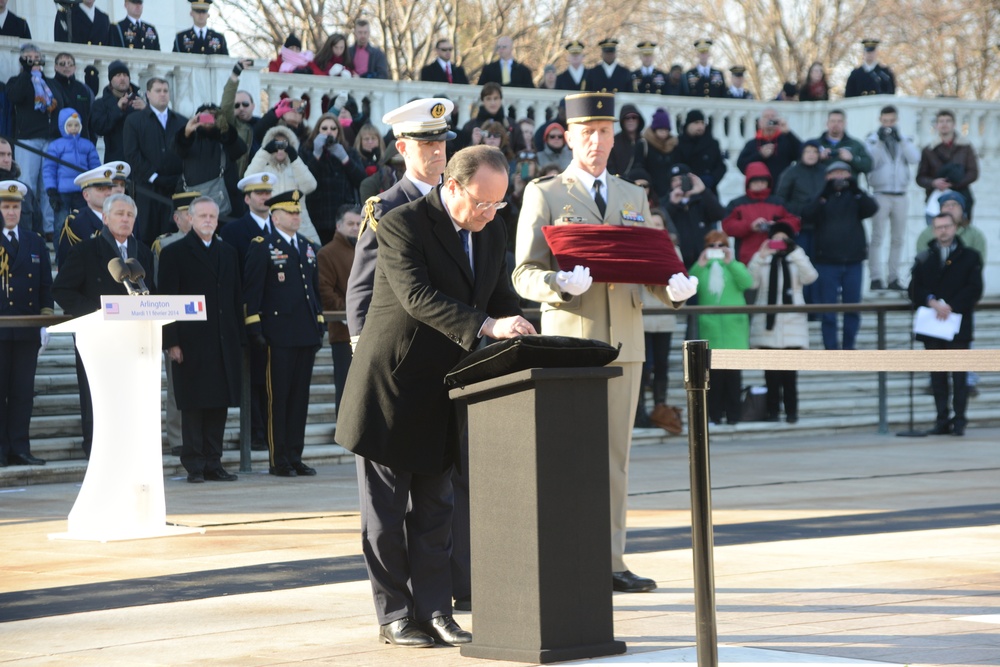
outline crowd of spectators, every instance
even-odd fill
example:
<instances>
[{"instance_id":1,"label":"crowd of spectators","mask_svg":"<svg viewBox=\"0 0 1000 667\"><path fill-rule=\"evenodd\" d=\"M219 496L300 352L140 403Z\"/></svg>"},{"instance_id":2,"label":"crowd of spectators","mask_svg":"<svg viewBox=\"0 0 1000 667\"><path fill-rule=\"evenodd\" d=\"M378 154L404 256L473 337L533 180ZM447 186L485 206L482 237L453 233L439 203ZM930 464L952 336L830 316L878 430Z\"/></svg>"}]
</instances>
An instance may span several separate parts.
<instances>
[{"instance_id":1,"label":"crowd of spectators","mask_svg":"<svg viewBox=\"0 0 1000 667\"><path fill-rule=\"evenodd\" d=\"M764 109L735 163L746 179L746 193L728 203L719 201L719 186L727 171L727 159L704 112L696 108L675 119L662 107L646 118L634 104L623 104L607 169L641 185L677 246L686 267L705 276L699 298L739 297L747 303L800 303L828 303L861 301L863 263L868 260L872 291L904 291L907 278L901 260L906 218L906 192L913 180L926 190L928 221L951 201L962 200L958 235L965 240L982 238L971 224L973 182L979 177L976 153L956 130L954 114L943 109L935 120L940 142L921 150L897 128L897 110L887 103L878 119L853 120L874 129L852 137L843 110L829 111L824 132L803 142L775 105ZM21 217L37 232L58 242L62 220L75 209L94 208L73 183L73 174L116 159L129 163L138 212L135 234L146 245L175 228L170 197L179 191L198 191L215 199L222 220L246 217L251 197L237 185L247 176L266 174L274 194L297 190L303 198L300 234L323 245L336 241L344 253L354 238L339 227L365 200L394 186L403 174L394 136L370 117L367 103L335 92L319 101L282 96L259 115L254 97L240 86L240 77L253 61L237 61L218 102L207 99L190 119L171 110L170 83L155 76L145 81L142 91L123 61L112 61L102 73L108 82L101 92L76 79L76 59L66 51L55 56L56 76L43 75L45 55L28 41L20 47L21 72L6 83L5 93L17 112L12 134L21 143L5 164L0 144L0 175L20 179L28 186ZM552 108L545 119L513 118L503 101L510 88L534 86L531 69L514 58L512 39L501 36L496 45L497 59L481 70L479 106L463 124L456 109L448 118L456 137L447 144L448 156L469 145L498 146L509 162L508 206L498 212L513 243L525 184L563 171L571 160L563 109ZM678 65L665 72L655 68L651 41L637 45L643 67L630 73L617 61L617 40L601 42L602 61L590 70L582 65L583 45L577 40L566 45L568 64L563 73L549 67L542 87L753 99L743 84L744 68L731 67L729 80L710 64L710 40L697 41L698 64L686 72ZM386 55L370 41L370 24L359 19L350 35L335 32L312 54L291 34L268 70L342 77L389 78ZM891 94L895 89L891 72L876 62L876 42L865 40L865 61L852 76L851 88L865 94ZM469 83L465 70L453 62L454 46L447 38L435 43L435 59L421 70L421 79L443 83ZM827 100L831 89L821 63L813 63L800 86L786 86L779 99ZM834 314L825 314L822 329L826 349L854 349L859 315L846 314L841 337ZM798 418L793 377L769 377L790 419ZM769 325L765 331L740 336L740 346L787 347ZM125 2L132 26L116 24L109 29L133 40L143 3ZM738 421L731 387L713 409L714 418ZM727 258L706 260L706 239L729 248ZM193 40L209 39L198 30L204 3L192 2ZM652 387L658 405L665 390L661 358ZM796 343L802 339L798 320L778 328L794 329ZM721 264L732 282L712 281ZM103 138L104 154L98 161L92 142ZM788 249L783 253L767 246L776 236ZM871 244L862 221L873 216ZM9 12L2 31L18 26ZM767 406L771 417L778 413L777 397Z\"/></svg>"}]
</instances>

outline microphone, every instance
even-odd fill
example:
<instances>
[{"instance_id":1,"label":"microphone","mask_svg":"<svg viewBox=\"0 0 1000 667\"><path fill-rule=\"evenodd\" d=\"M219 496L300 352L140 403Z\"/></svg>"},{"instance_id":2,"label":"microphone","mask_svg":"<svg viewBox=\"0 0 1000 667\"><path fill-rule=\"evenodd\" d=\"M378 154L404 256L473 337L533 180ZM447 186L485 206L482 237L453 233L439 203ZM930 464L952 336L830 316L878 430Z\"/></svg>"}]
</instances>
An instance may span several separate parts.
<instances>
[{"instance_id":1,"label":"microphone","mask_svg":"<svg viewBox=\"0 0 1000 667\"><path fill-rule=\"evenodd\" d=\"M133 258L123 261L128 270L130 275L131 282L137 286L138 290L137 294L145 295L149 295L149 289L145 284L143 279L146 274L144 269L137 259Z\"/></svg>"},{"instance_id":2,"label":"microphone","mask_svg":"<svg viewBox=\"0 0 1000 667\"><path fill-rule=\"evenodd\" d=\"M129 295L134 295L139 294L139 288L130 280L131 274L129 269L121 258L116 257L110 260L108 264L108 268L109 272L115 281L124 285Z\"/></svg>"}]
</instances>

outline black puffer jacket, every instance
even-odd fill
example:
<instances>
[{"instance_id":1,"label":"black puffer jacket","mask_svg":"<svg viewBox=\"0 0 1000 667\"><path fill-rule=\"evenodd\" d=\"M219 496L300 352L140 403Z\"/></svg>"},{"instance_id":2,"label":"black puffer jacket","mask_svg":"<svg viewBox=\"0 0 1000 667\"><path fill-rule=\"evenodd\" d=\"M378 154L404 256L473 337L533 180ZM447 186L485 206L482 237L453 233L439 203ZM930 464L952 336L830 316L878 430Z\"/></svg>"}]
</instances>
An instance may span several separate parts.
<instances>
[{"instance_id":1,"label":"black puffer jacket","mask_svg":"<svg viewBox=\"0 0 1000 667\"><path fill-rule=\"evenodd\" d=\"M821 195L804 209L802 219L813 224L815 230L813 263L844 264L862 262L867 258L867 239L862 220L873 215L878 209L878 204L871 196L861 190L854 179L850 179L848 188L840 191L835 190L832 181L828 181Z\"/></svg>"}]
</instances>

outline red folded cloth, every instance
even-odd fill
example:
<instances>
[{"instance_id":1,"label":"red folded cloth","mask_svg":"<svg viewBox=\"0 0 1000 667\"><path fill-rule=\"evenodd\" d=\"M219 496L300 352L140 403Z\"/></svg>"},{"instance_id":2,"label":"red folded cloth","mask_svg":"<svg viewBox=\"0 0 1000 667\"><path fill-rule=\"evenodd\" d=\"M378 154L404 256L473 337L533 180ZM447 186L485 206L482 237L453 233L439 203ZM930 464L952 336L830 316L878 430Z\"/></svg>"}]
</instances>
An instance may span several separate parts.
<instances>
[{"instance_id":1,"label":"red folded cloth","mask_svg":"<svg viewBox=\"0 0 1000 667\"><path fill-rule=\"evenodd\" d=\"M680 273L688 275L666 231L638 226L620 226L589 224L546 225L543 230L547 243L558 261L561 270L570 271L578 264L590 268L590 274L594 281L612 283L632 283L648 285L666 285L673 274Z\"/></svg>"}]
</instances>

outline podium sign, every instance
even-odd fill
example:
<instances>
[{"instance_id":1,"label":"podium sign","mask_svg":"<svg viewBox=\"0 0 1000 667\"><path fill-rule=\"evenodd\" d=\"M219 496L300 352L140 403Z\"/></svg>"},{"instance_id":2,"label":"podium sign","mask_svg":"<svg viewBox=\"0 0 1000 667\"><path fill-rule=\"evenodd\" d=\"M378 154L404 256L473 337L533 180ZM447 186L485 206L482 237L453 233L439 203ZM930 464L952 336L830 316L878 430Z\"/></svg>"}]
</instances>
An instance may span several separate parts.
<instances>
[{"instance_id":1,"label":"podium sign","mask_svg":"<svg viewBox=\"0 0 1000 667\"><path fill-rule=\"evenodd\" d=\"M205 319L203 296L104 296L100 311L51 327L51 332L76 334L76 345L87 371L93 403L94 427L91 457L79 495L69 515L67 532L49 535L50 539L107 541L146 538L200 532L205 530L166 526L162 456L161 389L162 326L178 319Z\"/></svg>"}]
</instances>

